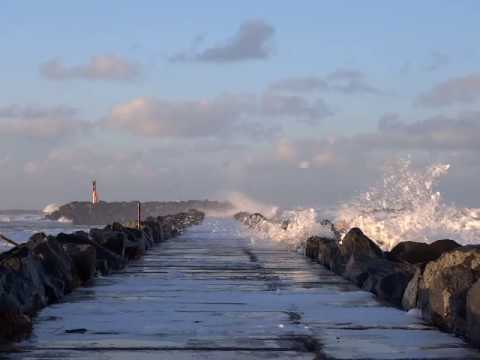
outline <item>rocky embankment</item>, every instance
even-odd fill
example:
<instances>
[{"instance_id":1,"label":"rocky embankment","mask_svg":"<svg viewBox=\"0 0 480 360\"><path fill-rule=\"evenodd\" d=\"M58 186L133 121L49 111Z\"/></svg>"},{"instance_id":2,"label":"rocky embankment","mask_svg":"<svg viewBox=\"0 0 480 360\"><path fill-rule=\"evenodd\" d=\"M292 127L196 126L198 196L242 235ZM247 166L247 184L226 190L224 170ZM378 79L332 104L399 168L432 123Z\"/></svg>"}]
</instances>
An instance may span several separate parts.
<instances>
[{"instance_id":1,"label":"rocky embankment","mask_svg":"<svg viewBox=\"0 0 480 360\"><path fill-rule=\"evenodd\" d=\"M119 222L123 223L137 218L137 210L138 202L134 201L128 202L107 202L101 201L94 205L90 202L72 202L61 206L58 210L46 215L47 219L56 221L61 220L68 220L77 225L103 225L115 222ZM205 200L189 200L191 201L165 202L156 201L152 202L141 202L142 218L162 216L188 211L190 209L196 209L205 213L212 212L227 212L233 210L231 203Z\"/></svg>"},{"instance_id":2,"label":"rocky embankment","mask_svg":"<svg viewBox=\"0 0 480 360\"><path fill-rule=\"evenodd\" d=\"M104 275L123 269L129 261L142 257L146 251L159 242L178 235L187 227L203 221L204 213L196 210L191 210L187 212L147 219L138 228L134 222L132 227L114 223L103 228L92 228L89 233L81 231L70 234L60 234L56 236L47 236L42 233L37 233L26 243L20 245L7 252L0 254L0 344L20 340L28 336L32 329L32 316L40 309L59 300L74 289L87 283L98 274Z\"/></svg>"},{"instance_id":3,"label":"rocky embankment","mask_svg":"<svg viewBox=\"0 0 480 360\"><path fill-rule=\"evenodd\" d=\"M348 279L363 289L374 293L377 297L405 310L418 309L425 320L437 326L443 330L465 338L476 346L480 348L480 246L462 246L452 240L439 240L429 244L414 242L401 242L389 252L384 252L358 228L352 228L341 240L337 235L330 238L313 236L307 240L305 250L306 256L320 263L335 273ZM270 221L260 214L237 213L234 217L249 227L261 229L264 222ZM288 224L278 224L284 230L288 230Z\"/></svg>"}]
</instances>

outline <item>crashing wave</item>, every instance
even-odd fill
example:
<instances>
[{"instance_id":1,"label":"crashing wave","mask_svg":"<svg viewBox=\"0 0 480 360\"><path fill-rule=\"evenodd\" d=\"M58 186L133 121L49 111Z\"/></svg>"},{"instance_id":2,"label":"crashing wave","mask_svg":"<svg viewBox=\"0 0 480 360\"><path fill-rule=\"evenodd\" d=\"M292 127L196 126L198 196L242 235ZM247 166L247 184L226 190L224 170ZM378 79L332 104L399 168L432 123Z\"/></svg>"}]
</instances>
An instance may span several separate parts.
<instances>
[{"instance_id":1,"label":"crashing wave","mask_svg":"<svg viewBox=\"0 0 480 360\"><path fill-rule=\"evenodd\" d=\"M449 238L463 244L478 243L480 238L480 209L457 208L444 202L440 193L435 190L440 178L448 173L450 165L446 164L434 164L424 169L414 169L410 159L400 159L386 165L383 181L351 201L341 206L336 217L336 223L341 224L344 229L355 227L361 228L363 232L385 250L389 250L399 242L408 241L432 242L439 239Z\"/></svg>"},{"instance_id":2,"label":"crashing wave","mask_svg":"<svg viewBox=\"0 0 480 360\"><path fill-rule=\"evenodd\" d=\"M48 205L41 211L45 214L48 215L49 215L59 210L60 206L60 205L53 203Z\"/></svg>"},{"instance_id":3,"label":"crashing wave","mask_svg":"<svg viewBox=\"0 0 480 360\"><path fill-rule=\"evenodd\" d=\"M58 221L58 222L63 223L72 223L73 221L73 220L63 216L59 218Z\"/></svg>"},{"instance_id":4,"label":"crashing wave","mask_svg":"<svg viewBox=\"0 0 480 360\"><path fill-rule=\"evenodd\" d=\"M327 223L319 223L317 220L317 212L313 209L300 209L285 211L276 215L270 220L263 218L256 219L251 231L253 236L254 240L261 239L266 239L284 244L291 248L296 249L303 248L307 239L312 236L320 236L334 238L335 234L332 231L331 225Z\"/></svg>"}]
</instances>

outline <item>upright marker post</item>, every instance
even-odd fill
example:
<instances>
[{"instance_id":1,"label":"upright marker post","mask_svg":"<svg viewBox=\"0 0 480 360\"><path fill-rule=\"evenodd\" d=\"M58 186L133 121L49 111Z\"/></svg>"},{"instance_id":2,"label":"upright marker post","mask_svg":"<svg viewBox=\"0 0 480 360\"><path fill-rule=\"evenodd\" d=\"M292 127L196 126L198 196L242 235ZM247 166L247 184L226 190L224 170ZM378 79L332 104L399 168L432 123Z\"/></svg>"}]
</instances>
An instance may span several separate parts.
<instances>
[{"instance_id":1,"label":"upright marker post","mask_svg":"<svg viewBox=\"0 0 480 360\"><path fill-rule=\"evenodd\" d=\"M140 231L141 227L141 203L142 202L138 201L137 206L137 227Z\"/></svg>"}]
</instances>

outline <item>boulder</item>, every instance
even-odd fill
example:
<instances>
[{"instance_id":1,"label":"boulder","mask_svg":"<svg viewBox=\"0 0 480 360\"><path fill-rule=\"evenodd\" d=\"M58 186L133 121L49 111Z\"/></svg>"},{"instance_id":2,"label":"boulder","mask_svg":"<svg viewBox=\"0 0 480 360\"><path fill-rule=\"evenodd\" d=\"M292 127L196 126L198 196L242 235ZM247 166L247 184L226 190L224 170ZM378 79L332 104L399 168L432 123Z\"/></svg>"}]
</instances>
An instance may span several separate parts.
<instances>
[{"instance_id":1,"label":"boulder","mask_svg":"<svg viewBox=\"0 0 480 360\"><path fill-rule=\"evenodd\" d=\"M415 274L409 282L404 292L402 299L402 307L407 311L411 309L416 308L417 304L419 283L421 279L422 274L422 270L419 266L416 270Z\"/></svg>"},{"instance_id":2,"label":"boulder","mask_svg":"<svg viewBox=\"0 0 480 360\"><path fill-rule=\"evenodd\" d=\"M96 249L97 269L102 274L109 274L112 270L114 271L123 269L127 263L126 259L123 258L113 252L90 239L89 240L88 234L81 232L77 232L73 234L67 234L61 233L57 235L58 241L63 244L71 243L78 244L84 244L91 245Z\"/></svg>"},{"instance_id":3,"label":"boulder","mask_svg":"<svg viewBox=\"0 0 480 360\"><path fill-rule=\"evenodd\" d=\"M466 316L467 320L467 324L466 333L467 337L475 346L480 347L480 280L477 280L475 284L471 287L467 294Z\"/></svg>"},{"instance_id":4,"label":"boulder","mask_svg":"<svg viewBox=\"0 0 480 360\"><path fill-rule=\"evenodd\" d=\"M319 255L319 244L320 238L315 236L307 239L305 246L305 256L313 260L317 260Z\"/></svg>"},{"instance_id":5,"label":"boulder","mask_svg":"<svg viewBox=\"0 0 480 360\"><path fill-rule=\"evenodd\" d=\"M460 247L459 244L452 240L444 239L446 240L439 240L429 244L419 242L407 241L397 244L387 255L388 258L393 261L406 262L413 264L427 263L427 262L436 260L444 253Z\"/></svg>"},{"instance_id":6,"label":"boulder","mask_svg":"<svg viewBox=\"0 0 480 360\"><path fill-rule=\"evenodd\" d=\"M56 237L51 236L45 237L38 236L31 240L28 244L32 249L33 254L40 259L41 269L40 273L49 303L55 302L62 298L66 294L70 293L76 286L74 279L74 267L72 260Z\"/></svg>"},{"instance_id":7,"label":"boulder","mask_svg":"<svg viewBox=\"0 0 480 360\"><path fill-rule=\"evenodd\" d=\"M3 293L0 297L0 344L7 342L20 341L28 337L32 331L32 321L30 317L22 313L15 302L7 295Z\"/></svg>"},{"instance_id":8,"label":"boulder","mask_svg":"<svg viewBox=\"0 0 480 360\"><path fill-rule=\"evenodd\" d=\"M234 219L242 223L244 223L246 220L251 214L247 212L239 212L233 215Z\"/></svg>"},{"instance_id":9,"label":"boulder","mask_svg":"<svg viewBox=\"0 0 480 360\"><path fill-rule=\"evenodd\" d=\"M352 255L359 257L383 257L383 253L381 249L358 228L352 228L345 236L342 241L340 248L340 252L344 257L348 259Z\"/></svg>"},{"instance_id":10,"label":"boulder","mask_svg":"<svg viewBox=\"0 0 480 360\"><path fill-rule=\"evenodd\" d=\"M49 301L45 290L43 273L40 261L33 253L27 244L22 244L9 251L0 254L0 294L5 295L7 293L11 300L15 302L17 308L21 313L32 314L37 310L47 305Z\"/></svg>"},{"instance_id":11,"label":"boulder","mask_svg":"<svg viewBox=\"0 0 480 360\"><path fill-rule=\"evenodd\" d=\"M128 240L126 234L120 231L114 231L94 228L90 230L90 235L92 239L96 242L119 256L124 257L125 253L126 244Z\"/></svg>"},{"instance_id":12,"label":"boulder","mask_svg":"<svg viewBox=\"0 0 480 360\"><path fill-rule=\"evenodd\" d=\"M72 260L74 267L74 277L77 283L77 286L83 285L89 281L89 280L93 279L96 273L96 267L97 263L96 250L94 246L87 244L76 244L68 243L63 245L64 249L69 256Z\"/></svg>"},{"instance_id":13,"label":"boulder","mask_svg":"<svg viewBox=\"0 0 480 360\"><path fill-rule=\"evenodd\" d=\"M129 259L137 259L142 257L145 255L146 247L146 242L144 234L141 230L129 228L124 228L123 232L127 235L127 241L125 251L125 256Z\"/></svg>"},{"instance_id":14,"label":"boulder","mask_svg":"<svg viewBox=\"0 0 480 360\"><path fill-rule=\"evenodd\" d=\"M317 261L328 269L336 273L342 275L345 269L346 260L340 252L338 242L334 239L315 236L307 239L306 246L306 256Z\"/></svg>"},{"instance_id":15,"label":"boulder","mask_svg":"<svg viewBox=\"0 0 480 360\"><path fill-rule=\"evenodd\" d=\"M430 321L435 325L446 331L451 331L458 335L465 335L467 326L466 311L467 293L480 276L480 246L465 246L443 254L440 258L427 264L424 271L420 282L419 289L417 306L422 310L422 314L426 320Z\"/></svg>"},{"instance_id":16,"label":"boulder","mask_svg":"<svg viewBox=\"0 0 480 360\"><path fill-rule=\"evenodd\" d=\"M343 275L350 280L363 289L374 293L381 299L385 300L397 306L401 306L403 294L408 284L415 273L415 269L413 265L392 262L383 258L375 257L358 256L354 253L349 259L346 265L345 271Z\"/></svg>"}]
</instances>

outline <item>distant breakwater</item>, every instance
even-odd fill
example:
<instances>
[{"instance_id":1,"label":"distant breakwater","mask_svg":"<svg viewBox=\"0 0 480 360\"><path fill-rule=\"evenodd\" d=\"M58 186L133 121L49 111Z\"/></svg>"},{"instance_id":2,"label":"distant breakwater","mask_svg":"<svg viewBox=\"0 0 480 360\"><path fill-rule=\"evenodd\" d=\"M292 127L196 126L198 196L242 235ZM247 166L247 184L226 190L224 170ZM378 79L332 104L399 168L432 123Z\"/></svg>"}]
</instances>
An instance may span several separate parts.
<instances>
[{"instance_id":1,"label":"distant breakwater","mask_svg":"<svg viewBox=\"0 0 480 360\"><path fill-rule=\"evenodd\" d=\"M123 223L137 218L137 201L123 202L107 202L101 201L96 204L89 202L72 202L61 206L55 211L46 215L47 219L56 221L61 220L69 220L75 225L103 225L115 222ZM142 215L144 218L162 216L188 211L191 209L196 209L205 213L214 212L223 213L232 211L233 207L230 203L224 202L205 200L192 200L188 201L163 201L141 202Z\"/></svg>"},{"instance_id":2,"label":"distant breakwater","mask_svg":"<svg viewBox=\"0 0 480 360\"><path fill-rule=\"evenodd\" d=\"M450 239L438 240L430 244L409 241L400 243L387 253L383 251L358 228L351 228L342 239L332 223L332 237L314 236L307 239L305 245L305 255L335 273L351 281L364 290L372 292L380 299L405 310L419 311L424 319L442 330L462 337L476 346L480 348L480 245L463 246ZM234 216L238 221L251 228L261 232L268 226L276 226L281 231L288 231L289 223L276 223L259 213L251 214L243 212Z\"/></svg>"},{"instance_id":3,"label":"distant breakwater","mask_svg":"<svg viewBox=\"0 0 480 360\"><path fill-rule=\"evenodd\" d=\"M29 241L1 254L0 255L0 344L7 344L27 338L32 330L32 317L42 308L58 301L73 290L90 282L97 274L106 275L124 268L130 260L141 258L149 248L165 240L181 234L187 227L202 223L205 214L195 209L173 215L150 217L140 223L133 221L125 225L116 222L103 228L93 228L88 232L80 231L70 234L62 233L56 236L47 236L42 233L34 234Z\"/></svg>"}]
</instances>

